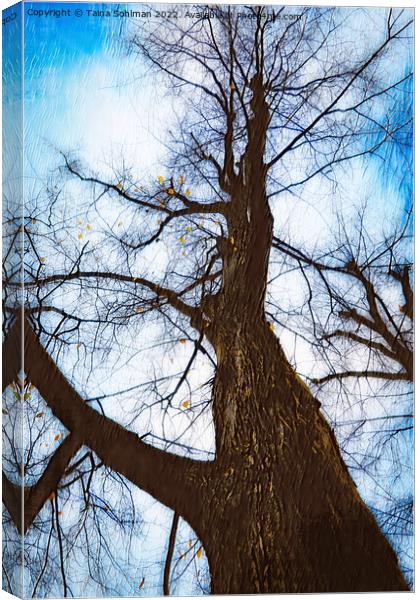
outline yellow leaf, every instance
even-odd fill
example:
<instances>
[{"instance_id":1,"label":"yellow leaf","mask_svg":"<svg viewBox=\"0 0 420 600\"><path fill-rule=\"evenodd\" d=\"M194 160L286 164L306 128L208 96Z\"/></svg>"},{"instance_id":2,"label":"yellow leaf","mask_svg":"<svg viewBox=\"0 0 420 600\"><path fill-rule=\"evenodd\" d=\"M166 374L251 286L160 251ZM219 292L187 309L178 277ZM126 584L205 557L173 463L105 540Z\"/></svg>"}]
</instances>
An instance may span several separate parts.
<instances>
[{"instance_id":1,"label":"yellow leaf","mask_svg":"<svg viewBox=\"0 0 420 600\"><path fill-rule=\"evenodd\" d=\"M55 491L53 491L53 493L52 491L48 497L48 500L52 501L55 497L56 493L55 495Z\"/></svg>"},{"instance_id":2,"label":"yellow leaf","mask_svg":"<svg viewBox=\"0 0 420 600\"><path fill-rule=\"evenodd\" d=\"M188 543L189 548L193 547L192 546L192 540L190 539Z\"/></svg>"},{"instance_id":3,"label":"yellow leaf","mask_svg":"<svg viewBox=\"0 0 420 600\"><path fill-rule=\"evenodd\" d=\"M58 441L61 437L62 434L60 432L58 435L57 433L54 437L54 441Z\"/></svg>"},{"instance_id":4,"label":"yellow leaf","mask_svg":"<svg viewBox=\"0 0 420 600\"><path fill-rule=\"evenodd\" d=\"M138 589L142 589L142 586L143 588L145 582L145 578L143 577L138 587Z\"/></svg>"},{"instance_id":5,"label":"yellow leaf","mask_svg":"<svg viewBox=\"0 0 420 600\"><path fill-rule=\"evenodd\" d=\"M123 188L123 186L122 182L119 182L116 187L120 190L124 189Z\"/></svg>"},{"instance_id":6,"label":"yellow leaf","mask_svg":"<svg viewBox=\"0 0 420 600\"><path fill-rule=\"evenodd\" d=\"M185 194L186 196L190 196L191 194L191 193L190 189L186 189Z\"/></svg>"},{"instance_id":7,"label":"yellow leaf","mask_svg":"<svg viewBox=\"0 0 420 600\"><path fill-rule=\"evenodd\" d=\"M92 229L91 226L92 225L87 224L86 227L87 230L90 231Z\"/></svg>"},{"instance_id":8,"label":"yellow leaf","mask_svg":"<svg viewBox=\"0 0 420 600\"><path fill-rule=\"evenodd\" d=\"M45 263L46 260L45 257L40 257L39 261L42 263Z\"/></svg>"},{"instance_id":9,"label":"yellow leaf","mask_svg":"<svg viewBox=\"0 0 420 600\"><path fill-rule=\"evenodd\" d=\"M182 235L179 239L179 240L181 244L185 244L186 242L186 238L183 236Z\"/></svg>"},{"instance_id":10,"label":"yellow leaf","mask_svg":"<svg viewBox=\"0 0 420 600\"><path fill-rule=\"evenodd\" d=\"M122 220L121 222L120 220L117 225L119 226L117 227L121 227L123 224Z\"/></svg>"},{"instance_id":11,"label":"yellow leaf","mask_svg":"<svg viewBox=\"0 0 420 600\"><path fill-rule=\"evenodd\" d=\"M26 392L23 397L23 398L25 401L29 399L31 394L29 393L31 392Z\"/></svg>"},{"instance_id":12,"label":"yellow leaf","mask_svg":"<svg viewBox=\"0 0 420 600\"><path fill-rule=\"evenodd\" d=\"M181 174L181 176L179 176L178 181L179 185L182 185L184 182L184 178Z\"/></svg>"},{"instance_id":13,"label":"yellow leaf","mask_svg":"<svg viewBox=\"0 0 420 600\"><path fill-rule=\"evenodd\" d=\"M36 224L37 223L37 219L33 218L32 217L31 222L32 224Z\"/></svg>"},{"instance_id":14,"label":"yellow leaf","mask_svg":"<svg viewBox=\"0 0 420 600\"><path fill-rule=\"evenodd\" d=\"M164 177L160 175L160 176L157 177L157 179L158 183L162 185L164 182Z\"/></svg>"},{"instance_id":15,"label":"yellow leaf","mask_svg":"<svg viewBox=\"0 0 420 600\"><path fill-rule=\"evenodd\" d=\"M76 349L78 349L83 345L81 343L77 343L76 345Z\"/></svg>"},{"instance_id":16,"label":"yellow leaf","mask_svg":"<svg viewBox=\"0 0 420 600\"><path fill-rule=\"evenodd\" d=\"M174 193L175 193L173 188L169 188L167 191L169 195L174 195Z\"/></svg>"},{"instance_id":17,"label":"yellow leaf","mask_svg":"<svg viewBox=\"0 0 420 600\"><path fill-rule=\"evenodd\" d=\"M162 220L160 219L158 219L157 222L158 225L161 225L162 224Z\"/></svg>"},{"instance_id":18,"label":"yellow leaf","mask_svg":"<svg viewBox=\"0 0 420 600\"><path fill-rule=\"evenodd\" d=\"M136 313L142 313L144 312L144 308L140 307L136 307L136 310L135 308Z\"/></svg>"},{"instance_id":19,"label":"yellow leaf","mask_svg":"<svg viewBox=\"0 0 420 600\"><path fill-rule=\"evenodd\" d=\"M179 340L179 343L182 344L186 344L187 340L183 338Z\"/></svg>"},{"instance_id":20,"label":"yellow leaf","mask_svg":"<svg viewBox=\"0 0 420 600\"><path fill-rule=\"evenodd\" d=\"M189 226L187 227L186 228L187 233L188 232L192 232L192 228L193 227Z\"/></svg>"},{"instance_id":21,"label":"yellow leaf","mask_svg":"<svg viewBox=\"0 0 420 600\"><path fill-rule=\"evenodd\" d=\"M182 403L182 407L187 409L188 407L189 409L190 404L188 400L187 400L183 402Z\"/></svg>"},{"instance_id":22,"label":"yellow leaf","mask_svg":"<svg viewBox=\"0 0 420 600\"><path fill-rule=\"evenodd\" d=\"M44 416L44 412L40 411L42 412L37 412L36 415L37 418L40 418Z\"/></svg>"},{"instance_id":23,"label":"yellow leaf","mask_svg":"<svg viewBox=\"0 0 420 600\"><path fill-rule=\"evenodd\" d=\"M275 325L272 323L269 324L269 329L274 332L275 330Z\"/></svg>"},{"instance_id":24,"label":"yellow leaf","mask_svg":"<svg viewBox=\"0 0 420 600\"><path fill-rule=\"evenodd\" d=\"M234 245L235 241L233 236L230 236L230 241L231 245Z\"/></svg>"},{"instance_id":25,"label":"yellow leaf","mask_svg":"<svg viewBox=\"0 0 420 600\"><path fill-rule=\"evenodd\" d=\"M16 392L15 390L14 395L17 400L20 400L20 396L19 392Z\"/></svg>"},{"instance_id":26,"label":"yellow leaf","mask_svg":"<svg viewBox=\"0 0 420 600\"><path fill-rule=\"evenodd\" d=\"M197 552L196 554L197 558L201 558L203 551L202 552L202 547L200 547Z\"/></svg>"},{"instance_id":27,"label":"yellow leaf","mask_svg":"<svg viewBox=\"0 0 420 600\"><path fill-rule=\"evenodd\" d=\"M77 237L78 240L81 240L83 238L83 234L81 233L79 233Z\"/></svg>"},{"instance_id":28,"label":"yellow leaf","mask_svg":"<svg viewBox=\"0 0 420 600\"><path fill-rule=\"evenodd\" d=\"M187 255L187 254L184 250L182 253L183 258L184 257L188 256Z\"/></svg>"}]
</instances>

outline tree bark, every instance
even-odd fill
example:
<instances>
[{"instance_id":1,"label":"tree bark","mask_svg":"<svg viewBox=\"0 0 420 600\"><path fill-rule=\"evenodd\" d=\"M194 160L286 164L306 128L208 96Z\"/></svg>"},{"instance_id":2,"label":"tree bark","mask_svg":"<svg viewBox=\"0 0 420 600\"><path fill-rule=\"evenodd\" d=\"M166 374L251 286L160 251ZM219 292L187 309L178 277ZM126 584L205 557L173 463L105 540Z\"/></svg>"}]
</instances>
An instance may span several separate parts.
<instances>
[{"instance_id":1,"label":"tree bark","mask_svg":"<svg viewBox=\"0 0 420 600\"><path fill-rule=\"evenodd\" d=\"M343 592L401 590L408 589L398 565L396 555L360 497L342 459L333 433L323 417L316 402L307 389L300 384L284 357L276 338L267 325L262 323L231 337L234 343L225 348L225 358L218 367L214 393L215 419L219 425L218 454L203 496L207 517L198 530L209 560L213 593Z\"/></svg>"}]
</instances>

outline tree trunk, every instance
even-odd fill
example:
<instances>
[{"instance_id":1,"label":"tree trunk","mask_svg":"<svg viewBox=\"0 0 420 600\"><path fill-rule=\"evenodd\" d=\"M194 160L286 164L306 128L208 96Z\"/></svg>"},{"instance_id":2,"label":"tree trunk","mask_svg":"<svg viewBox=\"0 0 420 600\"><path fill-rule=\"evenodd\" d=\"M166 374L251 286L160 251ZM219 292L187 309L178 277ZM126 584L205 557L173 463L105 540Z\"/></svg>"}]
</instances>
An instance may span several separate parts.
<instances>
[{"instance_id":1,"label":"tree trunk","mask_svg":"<svg viewBox=\"0 0 420 600\"><path fill-rule=\"evenodd\" d=\"M232 177L230 203L227 209L228 237L218 239L218 248L223 261L223 284L218 294L205 298L202 308L210 323L205 332L217 355L217 365L212 402L216 439L216 458L202 491L200 501L202 518L192 523L203 543L209 560L213 593L348 592L363 591L408 590L407 585L399 568L396 555L361 498L341 457L334 434L319 410L319 404L291 367L265 316L265 298L273 230L273 222L266 191L265 147L269 116L262 76L256 74L251 81L253 96L250 105L255 116L247 124L248 144L240 163L240 172Z\"/></svg>"},{"instance_id":2,"label":"tree trunk","mask_svg":"<svg viewBox=\"0 0 420 600\"><path fill-rule=\"evenodd\" d=\"M408 590L407 585L400 571L395 553L379 529L374 519L361 499L342 459L333 433L320 412L317 403L286 362L278 341L266 323L255 324L227 336L217 372L214 391L214 418L218 434L216 462L202 492L203 520L195 525L208 556L213 593L348 592L365 591Z\"/></svg>"},{"instance_id":3,"label":"tree trunk","mask_svg":"<svg viewBox=\"0 0 420 600\"><path fill-rule=\"evenodd\" d=\"M225 320L221 314L217 328L219 335L213 334L218 361L213 393L213 407L216 436L216 457L214 462L193 461L166 453L144 444L138 437L89 407L66 380L51 360L27 324L25 338L25 367L29 380L35 384L55 415L85 444L91 447L106 464L177 512L191 524L202 542L208 557L213 593L396 591L408 589L401 572L394 552L361 499L340 455L334 435L319 410L319 406L307 388L300 382L287 361L276 337L264 319L250 321L246 311L238 312L238 320ZM13 339L21 339L18 326Z\"/></svg>"},{"instance_id":4,"label":"tree trunk","mask_svg":"<svg viewBox=\"0 0 420 600\"><path fill-rule=\"evenodd\" d=\"M229 234L218 238L217 245L223 264L222 286L219 293L202 298L198 328L204 323L204 333L214 348L217 358L212 404L216 441L216 457L214 463L195 461L170 454L147 445L135 435L89 407L60 373L29 327L25 339L25 370L56 416L109 466L174 510L190 523L203 543L209 562L213 593L347 592L396 591L408 589L394 552L361 498L342 459L333 433L319 410L319 404L294 372L265 317L265 300L269 257L273 232L273 223L266 192L265 146L269 117L261 75L255 75L250 84L253 94L250 106L255 116L247 122L248 145L240 161L239 173L233 170L232 152L228 152L223 181L231 201L223 206ZM196 311L166 291L174 306L190 317L193 325ZM229 147L230 125L226 140ZM156 293L163 288L153 286Z\"/></svg>"}]
</instances>

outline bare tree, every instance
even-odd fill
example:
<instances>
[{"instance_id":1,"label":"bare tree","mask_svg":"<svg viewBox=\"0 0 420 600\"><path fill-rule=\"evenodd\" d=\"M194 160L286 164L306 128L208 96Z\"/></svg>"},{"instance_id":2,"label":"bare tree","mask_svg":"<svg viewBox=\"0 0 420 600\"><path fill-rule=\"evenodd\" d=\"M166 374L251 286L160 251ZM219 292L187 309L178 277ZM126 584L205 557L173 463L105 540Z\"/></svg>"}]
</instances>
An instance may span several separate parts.
<instances>
[{"instance_id":1,"label":"bare tree","mask_svg":"<svg viewBox=\"0 0 420 600\"><path fill-rule=\"evenodd\" d=\"M343 460L336 438L314 395L292 367L267 316L266 298L271 246L286 248L274 234L273 204L315 178L330 174L345 162L374 153L394 133L379 123L374 143L366 147L375 117L376 101L401 85L401 80L382 82L379 70L389 51L404 43L412 22L403 11L389 11L373 44L352 54L337 44L343 24L332 10L306 9L296 19L284 21L282 8L275 17L262 7L221 10L217 19L202 18L158 24L149 35L134 32L130 44L173 90L190 95L191 104L173 140L165 173L153 178L137 177L125 166L108 179L90 171L68 153L63 153L63 174L93 193L92 206L102 218L105 232L93 251L87 243L75 250L61 237L67 223L56 219L65 186L49 188L50 215L33 230L29 225L25 231L32 253L26 269L27 296L25 333L27 377L38 389L52 411L79 444L88 447L103 464L172 509L193 527L208 557L212 593L315 592L403 590L408 588L393 550L358 491ZM191 371L199 355L206 358L209 376L202 385L210 390L198 412L210 406L215 438L214 460L194 459L191 443L184 450L165 437L166 448L131 431L88 403L53 362L75 340L98 357L108 356L130 328L139 337L146 322L163 323L173 340L191 346L191 354L174 386L164 391L155 380L155 394L163 412L170 411L179 391L192 384ZM357 328L346 327L347 335L364 339L372 331L387 342L372 340L369 346L401 365L401 373L408 378L410 361L405 349L405 329L391 348L386 337L396 318L387 314L372 280L370 268L351 255L342 267L330 266L305 256L301 249L286 249L290 256L322 273L340 268L364 290L370 321L361 323L362 315L344 307L338 316ZM143 259L154 245L162 249L170 249L165 272L148 270ZM391 259L388 276L409 294L408 271L397 269ZM126 209L132 224L121 234L114 214ZM183 248L184 264L171 251L175 243ZM396 327L410 310L409 298ZM8 290L17 284L15 279L6 275ZM345 338L335 328L328 339Z\"/></svg>"}]
</instances>

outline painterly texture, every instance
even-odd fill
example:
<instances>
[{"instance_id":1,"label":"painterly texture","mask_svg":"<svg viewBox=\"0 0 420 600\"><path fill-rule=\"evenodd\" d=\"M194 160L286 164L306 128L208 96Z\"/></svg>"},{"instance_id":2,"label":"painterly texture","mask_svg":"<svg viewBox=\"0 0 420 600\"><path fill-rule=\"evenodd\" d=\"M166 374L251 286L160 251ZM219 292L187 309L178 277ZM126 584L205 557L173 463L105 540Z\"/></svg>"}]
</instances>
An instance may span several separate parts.
<instances>
[{"instance_id":1,"label":"painterly texture","mask_svg":"<svg viewBox=\"0 0 420 600\"><path fill-rule=\"evenodd\" d=\"M4 312L4 588L30 597L401 591L411 588L413 309L412 268L412 15L410 10L259 7L120 6L23 4L25 141L22 165L23 213L15 190L5 213ZM370 34L356 47L353 36L364 30L366 14L371 21Z\"/></svg>"}]
</instances>

